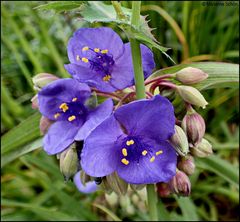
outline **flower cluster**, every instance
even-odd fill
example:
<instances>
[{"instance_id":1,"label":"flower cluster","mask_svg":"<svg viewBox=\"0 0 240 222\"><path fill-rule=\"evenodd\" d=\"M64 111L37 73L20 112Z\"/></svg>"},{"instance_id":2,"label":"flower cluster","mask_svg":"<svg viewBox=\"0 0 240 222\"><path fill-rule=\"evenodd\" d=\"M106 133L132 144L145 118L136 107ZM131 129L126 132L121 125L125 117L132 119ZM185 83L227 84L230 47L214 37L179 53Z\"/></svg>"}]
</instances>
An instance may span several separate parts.
<instances>
[{"instance_id":1,"label":"flower cluster","mask_svg":"<svg viewBox=\"0 0 240 222\"><path fill-rule=\"evenodd\" d=\"M184 84L192 84L204 80L208 75L198 69L193 68L181 70L174 74L170 74L145 81L146 85L151 84L150 90L146 99L134 101L134 76L130 44L122 42L121 38L110 28L103 27L101 28L82 28L76 31L69 41L67 49L70 64L65 64L65 69L71 74L72 78L60 79L52 74L44 73L39 74L33 78L34 88L39 92L32 99L32 108L38 108L42 115L40 122L40 130L44 134L43 145L45 151L50 155L57 155L60 165L60 170L66 180L73 179L79 190L86 193L93 192L101 187L108 192L114 191L120 194L126 194L129 183L132 188L142 187L146 184L158 183L159 194L163 186L168 194L173 192L185 195L190 194L190 183L185 173L189 175L194 172L194 166L193 157L189 154L191 146L191 154L197 156L205 156L212 152L203 136L205 131L205 123L201 116L190 105L195 105L205 107L207 103L202 95L193 87L172 84L167 78L172 78ZM166 91L173 91L179 94L186 103L187 114L180 122L175 116L173 106L165 94ZM145 80L151 75L155 65L152 51L144 45L140 45L144 75ZM98 105L97 96L111 97ZM161 95L155 95L155 90L158 86Z\"/></svg>"}]
</instances>

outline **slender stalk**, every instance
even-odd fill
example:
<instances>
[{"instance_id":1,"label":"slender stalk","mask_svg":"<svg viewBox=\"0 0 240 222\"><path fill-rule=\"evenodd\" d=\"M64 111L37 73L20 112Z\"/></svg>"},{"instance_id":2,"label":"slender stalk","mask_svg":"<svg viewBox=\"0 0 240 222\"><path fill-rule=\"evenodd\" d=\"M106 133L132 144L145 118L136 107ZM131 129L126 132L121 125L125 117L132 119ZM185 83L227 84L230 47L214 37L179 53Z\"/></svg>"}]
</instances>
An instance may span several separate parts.
<instances>
[{"instance_id":1,"label":"slender stalk","mask_svg":"<svg viewBox=\"0 0 240 222\"><path fill-rule=\"evenodd\" d=\"M146 98L144 80L141 57L140 43L135 39L131 35L130 40L130 44L131 48L133 65L134 69L134 73L136 92L137 99L139 99ZM156 221L158 220L157 211L157 196L155 192L154 185L155 184L148 184L147 187L148 204L150 219L152 221ZM131 23L136 29L139 27L140 23L140 14L141 2L139 1L132 1L132 14Z\"/></svg>"}]
</instances>

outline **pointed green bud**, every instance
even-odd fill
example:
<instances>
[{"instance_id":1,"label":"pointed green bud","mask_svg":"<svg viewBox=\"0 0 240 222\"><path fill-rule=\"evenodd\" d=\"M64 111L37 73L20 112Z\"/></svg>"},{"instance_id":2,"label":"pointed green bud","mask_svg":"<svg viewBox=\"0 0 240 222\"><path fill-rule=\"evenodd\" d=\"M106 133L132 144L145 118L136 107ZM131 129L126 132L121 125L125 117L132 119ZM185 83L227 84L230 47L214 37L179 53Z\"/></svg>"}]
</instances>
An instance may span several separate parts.
<instances>
[{"instance_id":1,"label":"pointed green bud","mask_svg":"<svg viewBox=\"0 0 240 222\"><path fill-rule=\"evenodd\" d=\"M186 67L188 68L184 68L174 74L176 74L176 79L184 84L190 85L188 84L194 84L202 81L208 78L208 74L204 72L200 69L191 67Z\"/></svg>"},{"instance_id":2,"label":"pointed green bud","mask_svg":"<svg viewBox=\"0 0 240 222\"><path fill-rule=\"evenodd\" d=\"M109 205L113 207L116 207L118 205L119 199L118 195L114 192L113 192L110 194L105 193L105 198Z\"/></svg>"},{"instance_id":3,"label":"pointed green bud","mask_svg":"<svg viewBox=\"0 0 240 222\"><path fill-rule=\"evenodd\" d=\"M187 137L185 133L182 128L176 125L175 126L175 131L174 135L170 138L170 141L172 145L175 149L179 155L184 156L189 152L189 146Z\"/></svg>"},{"instance_id":4,"label":"pointed green bud","mask_svg":"<svg viewBox=\"0 0 240 222\"><path fill-rule=\"evenodd\" d=\"M79 169L80 165L76 148L76 144L74 142L73 144L68 147L70 148L68 148L62 152L61 151L60 158L60 170L64 177L65 181L67 181L73 177L77 172Z\"/></svg>"},{"instance_id":5,"label":"pointed green bud","mask_svg":"<svg viewBox=\"0 0 240 222\"><path fill-rule=\"evenodd\" d=\"M103 177L102 180L102 181L101 185L100 185L103 190L108 194L111 194L113 191L109 183L106 178L107 177Z\"/></svg>"},{"instance_id":6,"label":"pointed green bud","mask_svg":"<svg viewBox=\"0 0 240 222\"><path fill-rule=\"evenodd\" d=\"M138 184L140 185L134 184L130 184L131 189L135 191L142 190L145 186L146 188L146 184Z\"/></svg>"},{"instance_id":7,"label":"pointed green bud","mask_svg":"<svg viewBox=\"0 0 240 222\"><path fill-rule=\"evenodd\" d=\"M193 174L195 170L195 166L194 159L191 155L188 155L184 157L180 157L178 163L178 169L182 170L184 172L188 175L192 175Z\"/></svg>"},{"instance_id":8,"label":"pointed green bud","mask_svg":"<svg viewBox=\"0 0 240 222\"><path fill-rule=\"evenodd\" d=\"M187 113L184 117L182 121L181 125L187 136L191 145L196 146L202 139L205 133L206 125L205 127L205 122L201 115L197 113L194 109L190 108Z\"/></svg>"},{"instance_id":9,"label":"pointed green bud","mask_svg":"<svg viewBox=\"0 0 240 222\"><path fill-rule=\"evenodd\" d=\"M42 73L35 75L32 79L34 85L34 89L38 91L39 91L45 86L51 82L56 80L59 79L58 77L52 74L46 73Z\"/></svg>"},{"instance_id":10,"label":"pointed green bud","mask_svg":"<svg viewBox=\"0 0 240 222\"><path fill-rule=\"evenodd\" d=\"M208 103L203 96L196 88L189 86L177 86L176 88L179 94L182 98L185 101L193 105L199 106L200 107L205 108Z\"/></svg>"},{"instance_id":11,"label":"pointed green bud","mask_svg":"<svg viewBox=\"0 0 240 222\"><path fill-rule=\"evenodd\" d=\"M46 134L49 128L49 127L55 122L51 120L46 117L42 116L40 120L39 125L40 131L42 135Z\"/></svg>"},{"instance_id":12,"label":"pointed green bud","mask_svg":"<svg viewBox=\"0 0 240 222\"><path fill-rule=\"evenodd\" d=\"M198 157L206 157L212 154L213 153L212 146L209 142L209 141L203 138L202 138L201 142L195 147L194 146L191 150L192 155Z\"/></svg>"},{"instance_id":13,"label":"pointed green bud","mask_svg":"<svg viewBox=\"0 0 240 222\"><path fill-rule=\"evenodd\" d=\"M83 185L85 186L87 182L91 181L91 177L88 175L82 170L80 172L80 179Z\"/></svg>"},{"instance_id":14,"label":"pointed green bud","mask_svg":"<svg viewBox=\"0 0 240 222\"><path fill-rule=\"evenodd\" d=\"M115 192L119 195L125 195L127 191L128 187L128 183L127 183L118 176L116 172L115 172L111 174L107 176L106 175L106 179L109 185L112 189Z\"/></svg>"}]
</instances>

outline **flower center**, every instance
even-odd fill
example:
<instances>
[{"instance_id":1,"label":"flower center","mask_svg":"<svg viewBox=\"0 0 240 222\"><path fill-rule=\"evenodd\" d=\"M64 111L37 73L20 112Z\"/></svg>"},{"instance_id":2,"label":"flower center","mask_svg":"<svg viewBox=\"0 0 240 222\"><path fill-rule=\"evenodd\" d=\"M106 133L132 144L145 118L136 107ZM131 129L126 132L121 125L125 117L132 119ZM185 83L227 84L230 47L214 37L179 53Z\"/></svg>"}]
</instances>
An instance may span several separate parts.
<instances>
[{"instance_id":1,"label":"flower center","mask_svg":"<svg viewBox=\"0 0 240 222\"><path fill-rule=\"evenodd\" d=\"M114 62L115 64L113 57L108 51L107 49L94 48L94 49L87 46L86 46L82 48L82 53L86 52L86 56L85 57L81 57L78 55L76 56L76 60L84 63L88 63L90 65L90 69L94 70L96 72L100 75L102 76L102 80L106 82L110 81L111 77L111 73L113 68Z\"/></svg>"},{"instance_id":2,"label":"flower center","mask_svg":"<svg viewBox=\"0 0 240 222\"><path fill-rule=\"evenodd\" d=\"M121 160L122 164L127 165L131 163L132 162L137 162L138 165L141 158L147 158L150 162L154 162L156 157L163 153L163 151L161 150L159 150L156 152L153 151L153 146L152 148L149 144L151 143L144 142L141 138L136 137L132 137L128 136L128 137L124 139L121 147L121 151L120 155L122 156Z\"/></svg>"},{"instance_id":3,"label":"flower center","mask_svg":"<svg viewBox=\"0 0 240 222\"><path fill-rule=\"evenodd\" d=\"M77 123L81 120L85 120L87 112L87 110L85 106L80 102L77 101L79 100L75 97L74 97L71 102L65 102L59 105L61 106L58 107L59 110L56 114L55 112L54 118L57 120L66 120L73 123Z\"/></svg>"}]
</instances>

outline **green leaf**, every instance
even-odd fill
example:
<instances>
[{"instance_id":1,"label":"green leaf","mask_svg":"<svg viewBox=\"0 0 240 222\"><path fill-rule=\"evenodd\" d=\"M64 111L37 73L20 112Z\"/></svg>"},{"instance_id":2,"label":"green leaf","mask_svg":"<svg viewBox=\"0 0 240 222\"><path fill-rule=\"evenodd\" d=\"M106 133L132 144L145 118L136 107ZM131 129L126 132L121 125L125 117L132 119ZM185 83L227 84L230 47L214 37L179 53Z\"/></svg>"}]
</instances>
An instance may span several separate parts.
<instances>
[{"instance_id":1,"label":"green leaf","mask_svg":"<svg viewBox=\"0 0 240 222\"><path fill-rule=\"evenodd\" d=\"M39 121L41 116L39 113L35 113L17 126L5 134L1 137L1 154L8 152L29 142L32 141L40 136L39 125Z\"/></svg>"},{"instance_id":2,"label":"green leaf","mask_svg":"<svg viewBox=\"0 0 240 222\"><path fill-rule=\"evenodd\" d=\"M216 155L213 155L207 158L201 158L203 159L198 158L196 159L196 163L197 167L214 172L215 173L221 177L234 185L239 189L239 169L228 162L220 158Z\"/></svg>"},{"instance_id":3,"label":"green leaf","mask_svg":"<svg viewBox=\"0 0 240 222\"><path fill-rule=\"evenodd\" d=\"M78 8L82 5L84 1L55 1L57 2L52 2L42 5L36 7L33 9L44 10L53 10L57 13L62 13L60 12L68 11Z\"/></svg>"},{"instance_id":4,"label":"green leaf","mask_svg":"<svg viewBox=\"0 0 240 222\"><path fill-rule=\"evenodd\" d=\"M207 73L209 76L207 79L197 84L193 85L195 87L200 90L225 87L235 88L239 87L239 68L238 64L227 63L217 62L197 62L199 63L182 64L162 69L155 72L151 75L150 79L165 74L171 74L176 72L184 68L189 67L199 68L200 69Z\"/></svg>"},{"instance_id":5,"label":"green leaf","mask_svg":"<svg viewBox=\"0 0 240 222\"><path fill-rule=\"evenodd\" d=\"M1 155L1 168L3 167L10 162L27 153L37 149L41 147L42 147L42 140L40 137L39 139L24 146L19 147L18 149L14 149L14 150L8 152Z\"/></svg>"}]
</instances>

